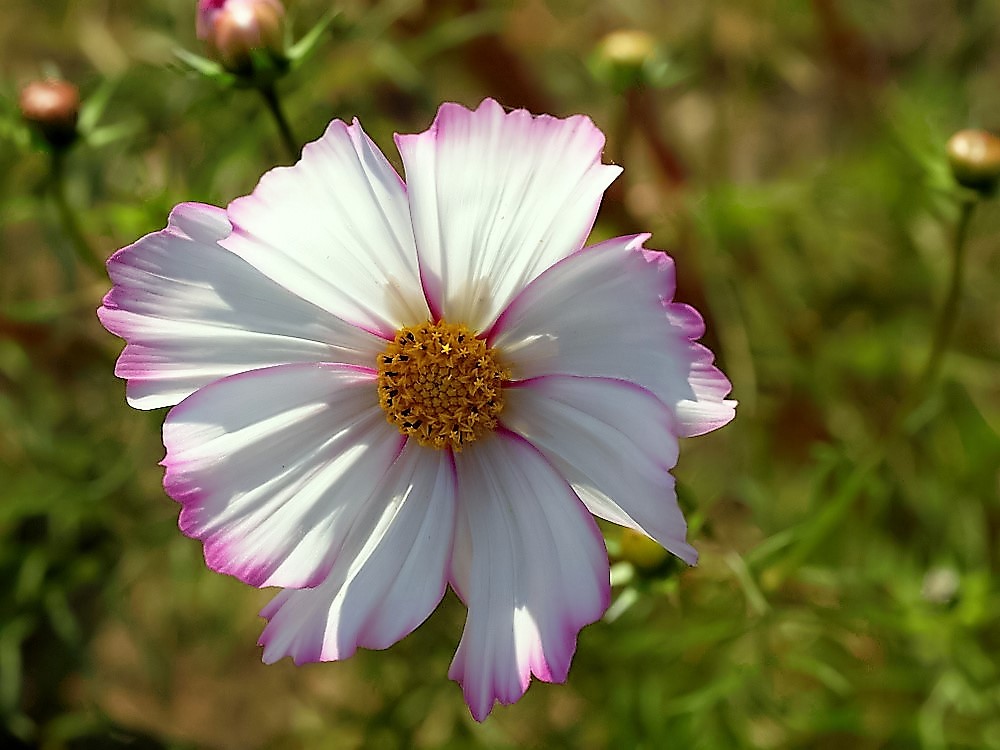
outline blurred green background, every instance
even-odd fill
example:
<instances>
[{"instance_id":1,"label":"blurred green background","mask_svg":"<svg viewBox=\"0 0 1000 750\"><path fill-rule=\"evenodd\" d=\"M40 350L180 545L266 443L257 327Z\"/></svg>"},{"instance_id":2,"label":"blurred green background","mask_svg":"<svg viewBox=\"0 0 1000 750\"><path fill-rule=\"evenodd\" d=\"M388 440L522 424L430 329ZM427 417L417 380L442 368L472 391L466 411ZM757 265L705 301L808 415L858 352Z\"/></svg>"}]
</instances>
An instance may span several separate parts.
<instances>
[{"instance_id":1,"label":"blurred green background","mask_svg":"<svg viewBox=\"0 0 1000 750\"><path fill-rule=\"evenodd\" d=\"M484 96L552 115L587 113L609 136L605 158L626 168L606 198L594 236L653 231L651 243L676 257L680 297L705 313L707 337L742 404L734 424L684 445L676 476L701 562L695 570L658 558L609 527L616 599L606 620L584 629L567 685L533 684L524 699L477 726L446 674L465 612L452 595L421 629L387 652L363 652L344 663L306 666L260 664L256 611L270 596L205 569L199 544L176 531L177 508L161 489L160 413L132 411L111 369L122 343L101 329L94 314L109 280L77 260L49 180L49 159L16 113L18 90L30 80L58 73L81 87L88 135L65 157L65 196L88 242L103 257L164 224L171 206L190 199L221 205L251 191L262 172L287 160L275 127L254 91L226 89L179 66L174 48L203 51L194 36L195 0L5 0L0 20L0 717L0 746L62 748L1000 748L1000 592L997 585L1000 512L1000 213L995 202L980 203L971 223L959 313L939 375L925 388L918 385L945 296L961 193L948 172L944 143L959 127L1000 127L1000 6L992 0L718 0L673 3L631 0L404 0L289 3L291 30L299 38L332 9L336 14L313 56L278 85L293 128L301 141L317 138L331 117L358 118L398 167L390 133L424 130L443 99L474 105ZM606 37L625 28L648 37Z\"/></svg>"}]
</instances>

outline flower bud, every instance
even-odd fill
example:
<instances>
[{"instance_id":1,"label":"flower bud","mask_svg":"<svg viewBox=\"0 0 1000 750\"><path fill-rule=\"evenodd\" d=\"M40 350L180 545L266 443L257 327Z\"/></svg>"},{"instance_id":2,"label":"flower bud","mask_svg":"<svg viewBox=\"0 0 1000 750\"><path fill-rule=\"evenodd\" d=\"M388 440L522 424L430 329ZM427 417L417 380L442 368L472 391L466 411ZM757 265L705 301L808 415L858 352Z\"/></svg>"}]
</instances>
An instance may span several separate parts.
<instances>
[{"instance_id":1,"label":"flower bud","mask_svg":"<svg viewBox=\"0 0 1000 750\"><path fill-rule=\"evenodd\" d=\"M622 528L620 540L620 559L630 562L640 568L649 569L657 567L669 557L669 553L655 541L643 534L630 528Z\"/></svg>"},{"instance_id":2,"label":"flower bud","mask_svg":"<svg viewBox=\"0 0 1000 750\"><path fill-rule=\"evenodd\" d=\"M946 147L948 159L953 175L959 184L988 195L994 191L1000 178L1000 138L985 130L960 130L949 139Z\"/></svg>"},{"instance_id":3,"label":"flower bud","mask_svg":"<svg viewBox=\"0 0 1000 750\"><path fill-rule=\"evenodd\" d=\"M921 589L921 597L926 601L933 604L944 605L952 603L955 599L961 584L961 580L957 571L950 567L936 567L928 571L924 577Z\"/></svg>"},{"instance_id":4,"label":"flower bud","mask_svg":"<svg viewBox=\"0 0 1000 750\"><path fill-rule=\"evenodd\" d=\"M604 36L599 45L600 52L611 62L621 65L640 67L655 53L656 43L652 35L642 30L625 29L611 32Z\"/></svg>"},{"instance_id":5,"label":"flower bud","mask_svg":"<svg viewBox=\"0 0 1000 750\"><path fill-rule=\"evenodd\" d=\"M39 81L34 81L25 86L20 93L19 106L23 118L35 128L49 144L55 148L66 148L77 138L77 122L80 104L80 99L77 87L70 83L56 79L48 79Z\"/></svg>"},{"instance_id":6,"label":"flower bud","mask_svg":"<svg viewBox=\"0 0 1000 750\"><path fill-rule=\"evenodd\" d=\"M657 44L655 38L645 31L634 29L624 29L611 32L603 37L596 48L593 63L596 74L616 90L621 91L646 83L646 67L657 58Z\"/></svg>"},{"instance_id":7,"label":"flower bud","mask_svg":"<svg viewBox=\"0 0 1000 750\"><path fill-rule=\"evenodd\" d=\"M197 35L204 40L222 65L228 70L239 75L251 75L254 71L255 56L260 57L277 66L285 63L284 35L284 7L279 0L200 0L197 21Z\"/></svg>"}]
</instances>

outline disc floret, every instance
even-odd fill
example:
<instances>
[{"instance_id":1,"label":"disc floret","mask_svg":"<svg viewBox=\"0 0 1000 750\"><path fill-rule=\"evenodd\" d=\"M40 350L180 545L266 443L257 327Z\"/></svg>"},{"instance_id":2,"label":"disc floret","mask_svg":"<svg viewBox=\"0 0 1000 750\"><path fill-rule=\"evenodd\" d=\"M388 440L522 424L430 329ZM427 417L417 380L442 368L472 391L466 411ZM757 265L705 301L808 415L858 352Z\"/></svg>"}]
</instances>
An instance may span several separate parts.
<instances>
[{"instance_id":1,"label":"disc floret","mask_svg":"<svg viewBox=\"0 0 1000 750\"><path fill-rule=\"evenodd\" d=\"M442 321L401 328L378 358L378 387L379 401L389 421L405 435L414 437L419 444L440 449L449 447L457 451L494 430L503 407L502 383L510 375L497 360L495 351L464 324Z\"/></svg>"}]
</instances>

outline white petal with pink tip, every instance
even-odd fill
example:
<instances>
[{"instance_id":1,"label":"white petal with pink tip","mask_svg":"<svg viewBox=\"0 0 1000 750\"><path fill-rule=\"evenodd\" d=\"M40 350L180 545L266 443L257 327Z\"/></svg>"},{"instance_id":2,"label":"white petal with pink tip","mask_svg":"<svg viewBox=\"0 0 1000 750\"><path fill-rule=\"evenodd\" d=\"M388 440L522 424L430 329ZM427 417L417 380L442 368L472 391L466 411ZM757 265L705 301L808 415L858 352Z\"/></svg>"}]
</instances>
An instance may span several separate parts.
<instances>
[{"instance_id":1,"label":"white petal with pink tip","mask_svg":"<svg viewBox=\"0 0 1000 750\"><path fill-rule=\"evenodd\" d=\"M327 578L315 588L283 591L260 613L269 621L260 639L266 664L290 655L296 663L336 660L349 657L359 647L385 649L416 628L435 608L444 594L455 519L455 480L453 460L448 452L427 450L410 441L360 512Z\"/></svg>"},{"instance_id":2,"label":"white petal with pink tip","mask_svg":"<svg viewBox=\"0 0 1000 750\"><path fill-rule=\"evenodd\" d=\"M234 376L206 386L170 411L163 432L166 449L164 487L183 507L180 518L181 530L204 543L206 562L214 570L233 575L254 586L315 587L328 575L358 516L403 447L404 437L388 424L374 397L374 373L344 364L284 365Z\"/></svg>"},{"instance_id":3,"label":"white petal with pink tip","mask_svg":"<svg viewBox=\"0 0 1000 750\"><path fill-rule=\"evenodd\" d=\"M621 171L619 167L601 164L604 137L588 117L576 116L562 120L547 116L534 117L524 110L505 112L497 102L487 99L473 112L453 103L442 105L431 128L422 134L396 136L397 143L404 163L422 280L435 314L483 331L517 292L546 267L583 246L593 224L603 192Z\"/></svg>"},{"instance_id":4,"label":"white petal with pink tip","mask_svg":"<svg viewBox=\"0 0 1000 750\"><path fill-rule=\"evenodd\" d=\"M360 647L386 648L426 619L450 582L469 610L451 669L476 720L521 697L532 680L565 681L581 627L600 618L610 602L609 563L594 515L644 532L690 564L695 562L670 472L677 459L677 438L711 431L734 418L729 382L697 339L705 332L699 313L674 301L673 260L642 247L645 236L615 238L584 249L602 196L621 169L601 162L604 137L589 118L534 116L487 99L475 111L444 103L427 132L397 137L407 184L358 125L335 120L295 166L270 170L251 193L225 209L182 203L165 228L116 253L107 264L114 284L98 314L107 328L127 341L115 372L128 380L128 402L141 408L174 405L163 426L167 492L182 505L179 527L203 544L207 566L256 586L284 587L260 613L268 620L260 639L268 664L289 655L296 663L343 659ZM443 320L481 333L498 364L510 371L499 428L454 451L419 446L388 423L379 401L379 368L397 361L380 356L400 329ZM449 345L413 379L396 378L383 394L414 387L428 413L405 412L407 420L477 418L471 404L484 380L456 373L446 355L484 363Z\"/></svg>"},{"instance_id":5,"label":"white petal with pink tip","mask_svg":"<svg viewBox=\"0 0 1000 750\"><path fill-rule=\"evenodd\" d=\"M497 701L508 704L517 701L527 688L532 675L544 681L565 681L580 628L600 618L609 602L609 567L603 540L595 522L568 484L533 446L512 433L503 430L456 455L460 503L455 558L452 564L453 582L469 609L462 638L448 675L460 683L474 718L483 720Z\"/></svg>"},{"instance_id":6,"label":"white petal with pink tip","mask_svg":"<svg viewBox=\"0 0 1000 750\"><path fill-rule=\"evenodd\" d=\"M136 408L150 409L176 404L202 386L232 374L285 363L325 361L370 365L383 344L382 339L344 322L287 291L218 243L232 231L224 210L203 204L180 204L171 214L167 229L146 236L108 259L108 271L115 284L98 312L104 326L128 342L116 365L116 374L127 379L128 402Z\"/></svg>"},{"instance_id":7,"label":"white petal with pink tip","mask_svg":"<svg viewBox=\"0 0 1000 750\"><path fill-rule=\"evenodd\" d=\"M515 380L556 374L619 378L644 386L672 409L679 436L694 436L728 424L735 414L735 401L724 399L730 390L730 383L714 365L711 352L695 341L705 332L701 317L690 307L672 302L674 290L674 268L669 256L641 249L645 235L612 239L585 249L552 266L522 291L505 311L490 334L489 343L502 351Z\"/></svg>"},{"instance_id":8,"label":"white petal with pink tip","mask_svg":"<svg viewBox=\"0 0 1000 750\"><path fill-rule=\"evenodd\" d=\"M387 337L404 324L426 319L429 315L421 291L405 186L395 171L356 121L350 126L336 119L319 140L304 146L302 158L295 166L276 168L264 175L251 195L235 200L226 208L235 231L221 243L287 289L340 318Z\"/></svg>"},{"instance_id":9,"label":"white petal with pink tip","mask_svg":"<svg viewBox=\"0 0 1000 750\"><path fill-rule=\"evenodd\" d=\"M674 481L669 471L677 461L678 447L673 416L668 408L648 391L629 382L606 378L585 378L574 376L546 376L514 384L506 390L502 423L534 444L572 485L591 512L600 517L647 534L690 565L697 561L697 553L686 541L686 522L677 504Z\"/></svg>"}]
</instances>

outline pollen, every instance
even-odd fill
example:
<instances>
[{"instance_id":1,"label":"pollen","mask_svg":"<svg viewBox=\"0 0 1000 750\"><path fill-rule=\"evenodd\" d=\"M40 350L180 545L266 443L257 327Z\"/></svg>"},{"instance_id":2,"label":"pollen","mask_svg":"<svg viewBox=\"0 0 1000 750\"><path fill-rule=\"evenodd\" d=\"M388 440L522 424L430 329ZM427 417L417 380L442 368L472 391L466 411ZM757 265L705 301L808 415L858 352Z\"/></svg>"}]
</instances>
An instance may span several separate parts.
<instances>
[{"instance_id":1,"label":"pollen","mask_svg":"<svg viewBox=\"0 0 1000 750\"><path fill-rule=\"evenodd\" d=\"M497 360L495 351L465 325L442 322L429 322L399 329L377 360L379 402L389 421L405 435L414 437L419 444L440 449L449 448L458 451L494 430L503 407L502 382L511 375Z\"/></svg>"}]
</instances>

